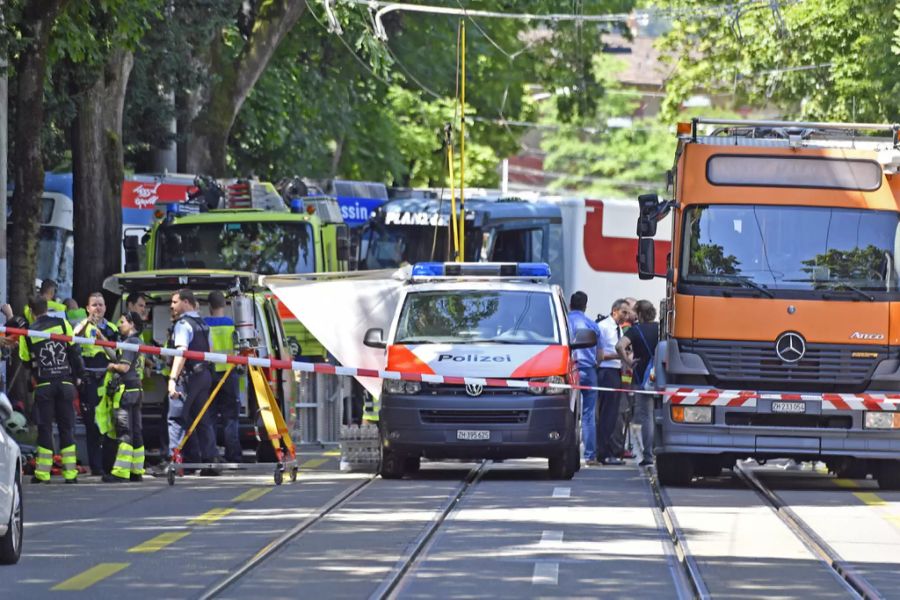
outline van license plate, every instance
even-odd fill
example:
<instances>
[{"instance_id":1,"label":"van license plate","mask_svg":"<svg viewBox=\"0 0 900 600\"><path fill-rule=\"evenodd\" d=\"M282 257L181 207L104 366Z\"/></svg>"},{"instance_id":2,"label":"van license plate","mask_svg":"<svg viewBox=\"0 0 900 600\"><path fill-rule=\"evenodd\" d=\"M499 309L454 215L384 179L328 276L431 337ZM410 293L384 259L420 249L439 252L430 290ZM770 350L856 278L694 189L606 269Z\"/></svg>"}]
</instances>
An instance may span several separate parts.
<instances>
[{"instance_id":1,"label":"van license plate","mask_svg":"<svg viewBox=\"0 0 900 600\"><path fill-rule=\"evenodd\" d=\"M805 403L797 401L772 401L771 409L773 413L783 413L800 414L805 413Z\"/></svg>"},{"instance_id":2,"label":"van license plate","mask_svg":"<svg viewBox=\"0 0 900 600\"><path fill-rule=\"evenodd\" d=\"M457 440L473 440L478 441L490 439L490 430L457 430Z\"/></svg>"}]
</instances>

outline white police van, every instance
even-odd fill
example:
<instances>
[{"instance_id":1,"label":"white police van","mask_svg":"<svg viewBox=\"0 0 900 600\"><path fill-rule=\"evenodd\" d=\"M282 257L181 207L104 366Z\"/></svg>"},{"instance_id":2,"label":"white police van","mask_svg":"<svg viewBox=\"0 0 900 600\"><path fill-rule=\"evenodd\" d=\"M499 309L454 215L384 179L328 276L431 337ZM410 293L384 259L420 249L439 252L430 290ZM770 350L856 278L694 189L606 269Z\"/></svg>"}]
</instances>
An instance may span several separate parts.
<instances>
[{"instance_id":1,"label":"white police van","mask_svg":"<svg viewBox=\"0 0 900 600\"><path fill-rule=\"evenodd\" d=\"M381 476L395 479L419 469L420 459L503 459L533 457L549 458L550 477L569 480L580 467L580 394L575 390L554 385L576 383L578 374L571 351L596 345L596 335L590 331L582 331L572 340L567 324L567 306L560 287L549 283L550 269L545 263L422 263L414 265L409 283L404 287L387 337L381 329L367 330L364 345L386 349L386 369L421 376L421 381L384 379L379 412L382 452ZM429 375L488 379L484 383L461 385L446 380L438 384ZM532 384L516 388L505 384L509 379Z\"/></svg>"}]
</instances>

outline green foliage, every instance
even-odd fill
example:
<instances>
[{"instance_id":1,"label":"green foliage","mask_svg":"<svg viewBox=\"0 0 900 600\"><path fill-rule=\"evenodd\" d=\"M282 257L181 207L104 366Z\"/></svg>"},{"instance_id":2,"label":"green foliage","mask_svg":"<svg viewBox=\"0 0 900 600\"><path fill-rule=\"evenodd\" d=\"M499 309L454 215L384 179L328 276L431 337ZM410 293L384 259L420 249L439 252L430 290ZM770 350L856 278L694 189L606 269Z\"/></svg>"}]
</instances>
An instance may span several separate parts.
<instances>
[{"instance_id":1,"label":"green foliage","mask_svg":"<svg viewBox=\"0 0 900 600\"><path fill-rule=\"evenodd\" d=\"M821 283L826 283L830 280L872 282L882 281L888 265L884 250L873 245L869 245L864 248L857 247L848 251L832 248L826 252L818 254L815 258L803 261L804 266L803 271L809 274L812 278L816 278L823 268L827 268L827 279L822 279Z\"/></svg>"},{"instance_id":2,"label":"green foliage","mask_svg":"<svg viewBox=\"0 0 900 600\"><path fill-rule=\"evenodd\" d=\"M780 2L777 11L767 2L758 2L729 17L713 9L718 3L705 0L659 0L656 5L663 8L684 10L661 45L672 56L678 67L668 83L664 112L669 119L675 115L683 101L698 90L734 95L736 106L745 105L774 108L790 118L845 121L896 122L900 117L900 61L897 56L900 37L900 4L883 0L831 0L827 2Z\"/></svg>"}]
</instances>

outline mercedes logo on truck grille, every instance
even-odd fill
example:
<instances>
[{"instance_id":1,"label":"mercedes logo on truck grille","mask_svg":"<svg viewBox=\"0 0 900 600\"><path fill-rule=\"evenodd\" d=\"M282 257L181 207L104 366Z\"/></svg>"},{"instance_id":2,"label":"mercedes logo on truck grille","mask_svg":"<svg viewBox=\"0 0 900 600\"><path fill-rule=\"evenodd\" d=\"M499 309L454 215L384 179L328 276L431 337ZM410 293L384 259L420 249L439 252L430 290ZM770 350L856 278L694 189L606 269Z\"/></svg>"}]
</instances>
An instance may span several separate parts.
<instances>
[{"instance_id":1,"label":"mercedes logo on truck grille","mask_svg":"<svg viewBox=\"0 0 900 600\"><path fill-rule=\"evenodd\" d=\"M800 334L793 332L786 332L777 338L775 345L775 350L778 357L783 361L787 363L795 363L801 360L805 354L806 350L806 343L804 339Z\"/></svg>"},{"instance_id":2,"label":"mercedes logo on truck grille","mask_svg":"<svg viewBox=\"0 0 900 600\"><path fill-rule=\"evenodd\" d=\"M466 393L470 396L475 397L480 396L483 392L483 386L479 384L466 384L465 389Z\"/></svg>"}]
</instances>

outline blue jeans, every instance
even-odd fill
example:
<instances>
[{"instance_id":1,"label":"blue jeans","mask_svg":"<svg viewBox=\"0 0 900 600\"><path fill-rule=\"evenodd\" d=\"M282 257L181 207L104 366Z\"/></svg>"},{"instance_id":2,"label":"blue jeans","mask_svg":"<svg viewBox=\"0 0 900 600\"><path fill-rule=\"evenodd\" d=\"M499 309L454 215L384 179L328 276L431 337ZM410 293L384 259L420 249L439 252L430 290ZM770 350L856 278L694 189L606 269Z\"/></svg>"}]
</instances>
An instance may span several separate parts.
<instances>
[{"instance_id":1,"label":"blue jeans","mask_svg":"<svg viewBox=\"0 0 900 600\"><path fill-rule=\"evenodd\" d=\"M582 437L584 445L584 456L585 460L593 460L597 458L596 451L596 436L595 411L598 394L597 390L581 390L582 406ZM597 386L597 371L593 366L584 368L579 367L579 379L580 385L591 386Z\"/></svg>"}]
</instances>

